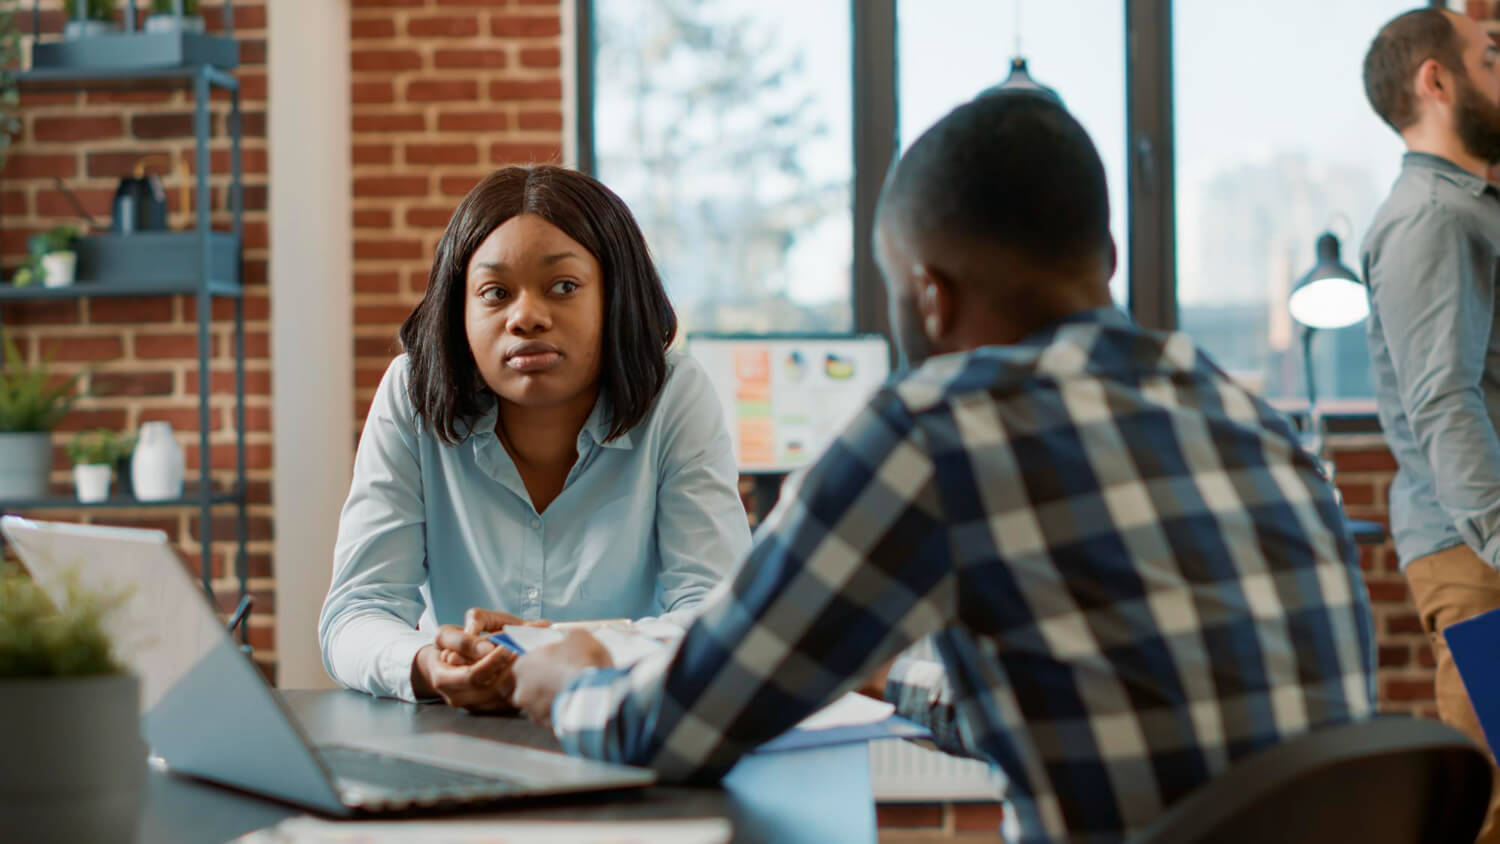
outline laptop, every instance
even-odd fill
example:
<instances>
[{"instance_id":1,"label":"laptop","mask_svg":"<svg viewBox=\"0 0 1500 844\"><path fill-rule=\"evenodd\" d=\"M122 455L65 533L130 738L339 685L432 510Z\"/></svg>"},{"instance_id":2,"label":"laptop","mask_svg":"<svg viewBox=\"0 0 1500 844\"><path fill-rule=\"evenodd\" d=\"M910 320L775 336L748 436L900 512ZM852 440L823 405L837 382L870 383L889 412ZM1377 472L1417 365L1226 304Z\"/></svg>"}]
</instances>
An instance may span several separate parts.
<instances>
[{"instance_id":1,"label":"laptop","mask_svg":"<svg viewBox=\"0 0 1500 844\"><path fill-rule=\"evenodd\" d=\"M161 531L39 522L8 515L0 520L0 530L36 581L56 603L67 604L69 583L75 580L91 591L125 595L120 608L104 620L118 656L141 681L143 737L170 771L219 783L335 816L361 816L649 786L656 780L653 772L447 732L369 737L327 745L313 745L218 618Z\"/></svg>"}]
</instances>

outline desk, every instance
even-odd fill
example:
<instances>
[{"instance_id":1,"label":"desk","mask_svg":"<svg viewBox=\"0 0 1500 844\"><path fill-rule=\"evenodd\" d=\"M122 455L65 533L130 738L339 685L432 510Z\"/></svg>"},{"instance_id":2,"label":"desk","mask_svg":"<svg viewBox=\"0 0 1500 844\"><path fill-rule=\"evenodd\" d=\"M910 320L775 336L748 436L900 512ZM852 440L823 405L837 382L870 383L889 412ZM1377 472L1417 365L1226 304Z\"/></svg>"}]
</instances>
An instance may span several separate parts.
<instances>
[{"instance_id":1,"label":"desk","mask_svg":"<svg viewBox=\"0 0 1500 844\"><path fill-rule=\"evenodd\" d=\"M749 756L733 769L720 788L655 787L635 793L609 796L607 803L585 796L553 800L542 804L460 815L466 819L593 820L727 817L734 826L736 842L779 842L876 841L875 821L866 744ZM440 705L419 705L378 699L348 691L286 691L280 693L314 743L327 743L360 736L447 731L551 750L559 749L551 734L517 717L474 716ZM215 786L169 775L152 769L139 840L153 844L191 844L221 842L302 813L299 809Z\"/></svg>"}]
</instances>

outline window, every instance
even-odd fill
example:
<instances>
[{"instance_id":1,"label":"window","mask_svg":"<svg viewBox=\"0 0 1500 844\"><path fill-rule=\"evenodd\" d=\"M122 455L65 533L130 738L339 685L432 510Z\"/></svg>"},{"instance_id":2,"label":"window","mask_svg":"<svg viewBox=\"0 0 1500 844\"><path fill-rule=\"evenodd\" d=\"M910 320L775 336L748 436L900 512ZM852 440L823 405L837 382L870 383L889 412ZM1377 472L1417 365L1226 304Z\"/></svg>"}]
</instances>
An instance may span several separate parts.
<instances>
[{"instance_id":1,"label":"window","mask_svg":"<svg viewBox=\"0 0 1500 844\"><path fill-rule=\"evenodd\" d=\"M1104 163L1111 201L1112 229L1119 253L1118 269L1110 284L1117 302L1124 304L1127 285L1128 249L1126 221L1124 3L1093 0L1051 0L1023 4L1020 19L1021 51L1035 80L1054 89L1090 134ZM901 0L897 5L899 137L903 152L925 130L952 109L1006 78L1017 40L1016 3L987 0Z\"/></svg>"},{"instance_id":2,"label":"window","mask_svg":"<svg viewBox=\"0 0 1500 844\"><path fill-rule=\"evenodd\" d=\"M1358 249L1370 220L1401 167L1401 140L1375 116L1364 96L1361 63L1372 37L1386 21L1412 6L1411 0L1273 0L1237 7L1232 15L1216 0L1181 0L1173 4L1173 82L1175 99L1177 292L1180 324L1218 363L1248 386L1274 398L1306 396L1298 328L1285 306L1293 282L1315 264L1315 238L1330 228L1341 239L1343 263L1359 272ZM1362 325L1317 334L1313 358L1319 397L1370 397L1373 390Z\"/></svg>"},{"instance_id":3,"label":"window","mask_svg":"<svg viewBox=\"0 0 1500 844\"><path fill-rule=\"evenodd\" d=\"M846 3L797 0L593 0L592 146L597 176L622 196L640 222L686 331L765 332L847 331L852 329L852 119L850 10Z\"/></svg>"}]
</instances>

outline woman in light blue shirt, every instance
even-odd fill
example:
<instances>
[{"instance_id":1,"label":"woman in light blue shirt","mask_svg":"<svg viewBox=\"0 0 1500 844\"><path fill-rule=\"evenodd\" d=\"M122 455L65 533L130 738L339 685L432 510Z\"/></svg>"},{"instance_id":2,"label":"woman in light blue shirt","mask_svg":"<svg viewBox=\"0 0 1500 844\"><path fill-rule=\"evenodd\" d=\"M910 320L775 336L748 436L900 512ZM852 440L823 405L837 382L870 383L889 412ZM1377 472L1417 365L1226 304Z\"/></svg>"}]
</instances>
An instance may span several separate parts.
<instances>
[{"instance_id":1,"label":"woman in light blue shirt","mask_svg":"<svg viewBox=\"0 0 1500 844\"><path fill-rule=\"evenodd\" d=\"M561 167L501 169L476 186L457 208L437 248L426 294L399 332L406 353L391 364L377 391L359 444L351 490L340 519L332 582L319 622L320 645L329 674L348 688L410 700L435 697L473 709L504 708L509 690L508 672L483 680L433 646L437 624L462 624L467 609L482 606L526 620L579 620L647 616L683 619L749 549L750 539L728 433L715 394L703 371L691 359L669 351L677 322L639 228L623 201L596 180Z\"/></svg>"}]
</instances>

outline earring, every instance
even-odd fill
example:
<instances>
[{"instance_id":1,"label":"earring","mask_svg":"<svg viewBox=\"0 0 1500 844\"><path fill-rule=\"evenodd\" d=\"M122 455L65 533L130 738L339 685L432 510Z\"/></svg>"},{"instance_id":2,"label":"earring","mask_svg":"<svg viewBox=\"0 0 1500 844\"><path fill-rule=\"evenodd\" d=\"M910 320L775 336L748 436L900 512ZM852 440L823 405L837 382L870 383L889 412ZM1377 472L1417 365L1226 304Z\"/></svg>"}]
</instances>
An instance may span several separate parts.
<instances>
[{"instance_id":1,"label":"earring","mask_svg":"<svg viewBox=\"0 0 1500 844\"><path fill-rule=\"evenodd\" d=\"M925 325L926 333L931 337L937 337L941 332L941 326L940 319L935 315L931 315L925 318Z\"/></svg>"}]
</instances>

